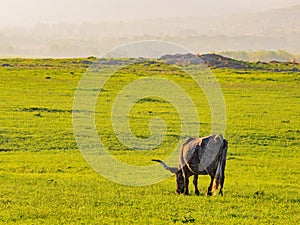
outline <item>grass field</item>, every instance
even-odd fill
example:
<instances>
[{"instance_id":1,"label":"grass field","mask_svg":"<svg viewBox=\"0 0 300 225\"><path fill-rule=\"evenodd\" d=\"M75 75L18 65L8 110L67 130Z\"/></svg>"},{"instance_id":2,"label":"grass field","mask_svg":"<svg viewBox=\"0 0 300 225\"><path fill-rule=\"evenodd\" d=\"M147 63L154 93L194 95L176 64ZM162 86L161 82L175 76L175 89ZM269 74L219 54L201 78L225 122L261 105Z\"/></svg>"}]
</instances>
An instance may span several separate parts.
<instances>
[{"instance_id":1,"label":"grass field","mask_svg":"<svg viewBox=\"0 0 300 225\"><path fill-rule=\"evenodd\" d=\"M299 152L300 140L300 73L270 72L263 70L240 71L225 69L212 70L221 86L226 104L226 132L225 136L229 143L224 196L206 197L205 193L209 183L209 177L200 175L199 184L201 195L180 196L175 194L175 181L173 177L159 183L143 187L134 187L117 184L107 180L95 172L84 159L77 147L73 133L72 120L72 107L75 91L79 81L89 65L86 61L95 59L0 59L0 64L11 64L0 69L0 224L8 224L198 224L298 224L300 220L300 156ZM166 122L168 129L165 141L155 149L150 151L133 151L120 144L114 134L110 122L109 113L116 94L115 90L141 76L153 75L162 76L175 81L187 90L197 107L200 119L200 136L208 135L211 129L210 112L204 94L188 82L190 78L176 69L160 65L150 65L146 67L131 67L118 72L106 86L104 94L99 96L99 102L107 101L105 107L97 105L97 110L105 110L96 114L96 125L102 140L117 159L136 165L150 165L152 158L166 158L178 140L180 121L175 109L170 103L159 99L146 99L138 103L131 111L130 119L133 132L139 137L149 137L148 123L151 118L158 115Z\"/></svg>"}]
</instances>

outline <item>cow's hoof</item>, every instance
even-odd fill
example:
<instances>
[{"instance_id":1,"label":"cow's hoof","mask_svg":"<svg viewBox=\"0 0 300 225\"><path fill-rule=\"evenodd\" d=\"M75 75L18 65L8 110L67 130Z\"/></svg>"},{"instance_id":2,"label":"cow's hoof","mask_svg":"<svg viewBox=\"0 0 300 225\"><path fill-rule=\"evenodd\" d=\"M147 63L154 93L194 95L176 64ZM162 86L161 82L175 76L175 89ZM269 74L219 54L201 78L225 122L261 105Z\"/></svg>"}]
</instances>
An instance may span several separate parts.
<instances>
[{"instance_id":1,"label":"cow's hoof","mask_svg":"<svg viewBox=\"0 0 300 225\"><path fill-rule=\"evenodd\" d=\"M207 192L206 196L207 195L208 196L212 196L212 192Z\"/></svg>"}]
</instances>

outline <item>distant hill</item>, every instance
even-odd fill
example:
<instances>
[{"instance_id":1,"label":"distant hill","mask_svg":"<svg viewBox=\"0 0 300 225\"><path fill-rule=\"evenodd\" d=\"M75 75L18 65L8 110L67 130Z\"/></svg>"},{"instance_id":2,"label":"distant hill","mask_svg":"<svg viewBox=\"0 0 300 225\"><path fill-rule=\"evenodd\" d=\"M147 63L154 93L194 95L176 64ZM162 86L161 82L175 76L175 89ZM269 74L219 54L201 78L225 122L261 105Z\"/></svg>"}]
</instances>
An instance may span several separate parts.
<instances>
[{"instance_id":1,"label":"distant hill","mask_svg":"<svg viewBox=\"0 0 300 225\"><path fill-rule=\"evenodd\" d=\"M227 68L239 70L264 70L276 72L300 72L300 65L295 62L289 62L291 63L283 62L273 61L269 63L263 62L248 62L234 59L220 55L216 54L205 54L201 55L187 54L178 54L172 55L168 54L158 58L168 64L179 65L196 65L203 64L209 67L214 68Z\"/></svg>"},{"instance_id":2,"label":"distant hill","mask_svg":"<svg viewBox=\"0 0 300 225\"><path fill-rule=\"evenodd\" d=\"M221 55L239 60L253 62L261 61L264 62L278 61L279 62L300 62L300 55L295 55L290 53L283 50L271 51L261 50L257 50L259 51L223 51L219 53Z\"/></svg>"},{"instance_id":3,"label":"distant hill","mask_svg":"<svg viewBox=\"0 0 300 225\"><path fill-rule=\"evenodd\" d=\"M125 43L143 40L161 40L173 42L180 44L197 53L204 53L245 50L249 51L260 50L276 50L281 49L296 54L300 54L300 4L293 7L249 14L239 14L227 16L213 17L198 17L158 19L128 22L100 23L92 23L70 24L66 23L54 24L38 24L33 27L27 28L6 28L0 29L0 57L9 56L34 57L83 57L91 55L100 56L112 48Z\"/></svg>"},{"instance_id":4,"label":"distant hill","mask_svg":"<svg viewBox=\"0 0 300 225\"><path fill-rule=\"evenodd\" d=\"M137 63L142 63L146 66L158 63L163 62L170 65L179 65L183 66L196 65L205 65L210 68L216 69L221 68L225 68L239 70L257 70L279 72L300 72L300 64L293 62L286 62L272 61L268 63L259 61L255 62L251 62L233 59L229 57L225 57L221 55L217 54L201 54L203 55L195 54L188 53L186 54L167 54L162 56L157 59L152 59L148 60L141 57L137 58L100 58L97 62L103 65L108 65L112 66L117 65L127 65ZM147 62L145 64L145 59ZM92 63L92 61L89 62Z\"/></svg>"},{"instance_id":5,"label":"distant hill","mask_svg":"<svg viewBox=\"0 0 300 225\"><path fill-rule=\"evenodd\" d=\"M165 64L180 66L203 65L213 69L223 68L226 69L233 69L236 73L245 74L252 70L277 72L296 73L300 73L300 64L295 62L283 62L273 61L268 63L264 62L248 62L234 59L216 54L202 54L204 55L186 53L188 54L167 54L157 58L145 58L141 57L135 58L113 58L109 57L103 58L99 58L93 57L72 59L72 64L76 64L80 68L89 68L93 63L97 63L97 65L105 67L110 66L115 66L137 64L141 64L146 67L156 64L167 63ZM0 67L6 67L10 69L15 67L22 68L36 66L38 67L42 66L49 67L49 62L54 59L38 59L34 60L23 59L0 59ZM65 65L65 59L61 59L56 62L60 62L63 68ZM48 75L45 79L52 79ZM35 64L32 64L33 60ZM70 72L72 75L74 72Z\"/></svg>"},{"instance_id":6,"label":"distant hill","mask_svg":"<svg viewBox=\"0 0 300 225\"><path fill-rule=\"evenodd\" d=\"M169 54L161 57L158 59L164 61L168 64L179 64L194 65L205 64L210 67L219 68L225 68L242 69L246 69L247 67L246 63L242 61L235 60L230 58L215 54L205 54L201 55L187 54L183 54L169 55Z\"/></svg>"}]
</instances>

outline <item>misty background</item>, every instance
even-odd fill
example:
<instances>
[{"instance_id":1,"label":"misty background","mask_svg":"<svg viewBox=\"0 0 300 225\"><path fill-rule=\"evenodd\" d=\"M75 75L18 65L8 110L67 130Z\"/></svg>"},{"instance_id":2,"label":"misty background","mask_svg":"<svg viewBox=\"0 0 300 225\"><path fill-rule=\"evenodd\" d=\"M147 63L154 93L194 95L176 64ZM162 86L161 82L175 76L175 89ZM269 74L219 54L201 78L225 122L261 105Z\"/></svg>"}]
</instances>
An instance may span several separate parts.
<instances>
[{"instance_id":1,"label":"misty background","mask_svg":"<svg viewBox=\"0 0 300 225\"><path fill-rule=\"evenodd\" d=\"M300 55L300 0L267 0L263 1L213 0L209 1L197 0L188 0L184 1L174 0L128 0L124 1L118 0L46 0L42 1L34 0L0 0L0 57L74 57L101 56L111 49L119 45L135 41L148 40L161 40L173 42L180 44L196 53L224 52L233 55L233 53L240 50L249 51L265 50L278 52L286 54Z\"/></svg>"}]
</instances>

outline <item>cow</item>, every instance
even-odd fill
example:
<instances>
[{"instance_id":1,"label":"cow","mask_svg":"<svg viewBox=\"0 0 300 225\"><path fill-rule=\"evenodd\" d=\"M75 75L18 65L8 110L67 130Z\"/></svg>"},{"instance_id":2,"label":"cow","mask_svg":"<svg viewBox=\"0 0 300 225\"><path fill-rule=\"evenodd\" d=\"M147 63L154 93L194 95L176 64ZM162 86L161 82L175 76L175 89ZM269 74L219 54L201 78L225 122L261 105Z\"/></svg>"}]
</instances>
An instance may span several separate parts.
<instances>
[{"instance_id":1,"label":"cow","mask_svg":"<svg viewBox=\"0 0 300 225\"><path fill-rule=\"evenodd\" d=\"M200 138L190 138L186 139L182 146L179 156L178 163L178 167L170 167L166 165L163 161L156 159L152 159L152 160L160 163L167 170L176 175L176 192L179 194L184 193L184 195L188 195L189 193L188 187L189 183L189 177L194 175L194 179L193 181L195 188L195 193L199 195L199 191L197 186L198 180L198 175L208 175L211 177L211 181L207 191L207 195L210 196L217 191L218 187L220 186L219 194L223 195L222 191L224 183L225 175L224 175L226 163L226 158L228 146L228 142L224 139L222 135L211 135L211 136Z\"/></svg>"}]
</instances>

